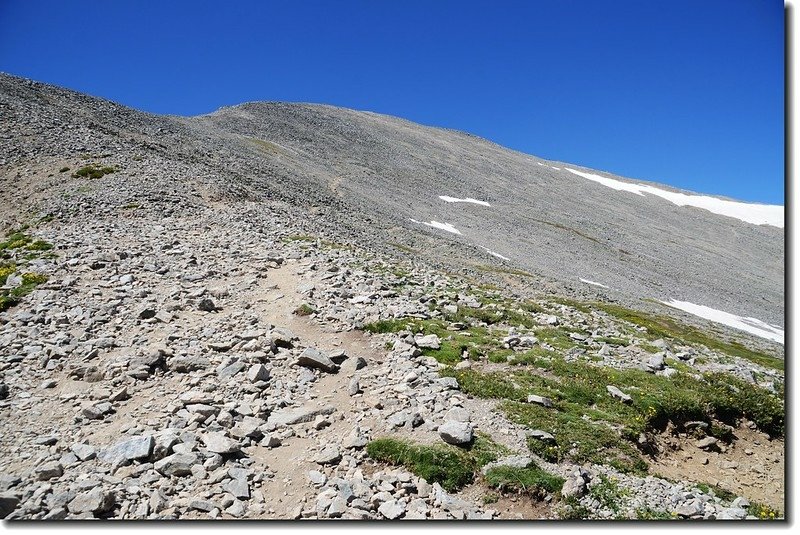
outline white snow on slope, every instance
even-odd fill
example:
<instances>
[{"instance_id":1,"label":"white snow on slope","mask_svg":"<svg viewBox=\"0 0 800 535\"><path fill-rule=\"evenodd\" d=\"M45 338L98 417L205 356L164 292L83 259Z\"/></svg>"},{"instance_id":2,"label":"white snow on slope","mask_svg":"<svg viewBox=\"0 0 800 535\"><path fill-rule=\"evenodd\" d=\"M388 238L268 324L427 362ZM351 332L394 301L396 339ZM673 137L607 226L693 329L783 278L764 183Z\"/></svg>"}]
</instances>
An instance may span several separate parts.
<instances>
[{"instance_id":1,"label":"white snow on slope","mask_svg":"<svg viewBox=\"0 0 800 535\"><path fill-rule=\"evenodd\" d=\"M583 278L578 279L584 283L608 289L610 287L609 286Z\"/></svg>"},{"instance_id":2,"label":"white snow on slope","mask_svg":"<svg viewBox=\"0 0 800 535\"><path fill-rule=\"evenodd\" d=\"M705 306L683 301L673 300L661 302L667 305L700 317L735 328L779 343L784 345L784 331L778 327L773 326L751 317L743 317L732 314Z\"/></svg>"},{"instance_id":3,"label":"white snow on slope","mask_svg":"<svg viewBox=\"0 0 800 535\"><path fill-rule=\"evenodd\" d=\"M454 234L461 235L462 233L452 225L447 223L441 223L436 221L426 222L421 222L414 219L410 219L412 222L425 225L434 228L440 229Z\"/></svg>"},{"instance_id":4,"label":"white snow on slope","mask_svg":"<svg viewBox=\"0 0 800 535\"><path fill-rule=\"evenodd\" d=\"M569 172L619 191L625 191L642 196L647 193L661 197L679 206L691 206L704 209L716 214L735 218L748 223L759 225L768 225L784 229L784 207L779 205L768 205L731 201L704 195L692 195L660 189L652 186L625 182L591 173L565 168Z\"/></svg>"},{"instance_id":5,"label":"white snow on slope","mask_svg":"<svg viewBox=\"0 0 800 535\"><path fill-rule=\"evenodd\" d=\"M480 205L490 207L489 203L485 201L482 201L471 198L465 198L463 199L446 196L439 196L440 199L446 202L451 203L471 203Z\"/></svg>"},{"instance_id":6,"label":"white snow on slope","mask_svg":"<svg viewBox=\"0 0 800 535\"><path fill-rule=\"evenodd\" d=\"M489 254L503 260L509 261L510 259L498 253L488 249L484 247L480 247L483 249Z\"/></svg>"}]
</instances>

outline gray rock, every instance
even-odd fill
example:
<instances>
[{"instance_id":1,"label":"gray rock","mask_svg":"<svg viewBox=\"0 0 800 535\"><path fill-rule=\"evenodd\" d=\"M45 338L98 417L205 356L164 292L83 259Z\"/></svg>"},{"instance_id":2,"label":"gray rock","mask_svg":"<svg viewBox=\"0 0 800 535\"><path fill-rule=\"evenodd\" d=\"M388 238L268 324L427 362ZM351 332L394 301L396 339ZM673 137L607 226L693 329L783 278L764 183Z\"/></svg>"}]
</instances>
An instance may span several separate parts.
<instances>
[{"instance_id":1,"label":"gray rock","mask_svg":"<svg viewBox=\"0 0 800 535\"><path fill-rule=\"evenodd\" d=\"M334 373L338 370L338 366L328 357L318 350L310 347L304 350L298 358L297 363L298 365L321 370L330 373Z\"/></svg>"},{"instance_id":2,"label":"gray rock","mask_svg":"<svg viewBox=\"0 0 800 535\"><path fill-rule=\"evenodd\" d=\"M446 421L469 422L471 421L471 416L468 410L461 407L453 407L445 414L444 419Z\"/></svg>"},{"instance_id":3,"label":"gray rock","mask_svg":"<svg viewBox=\"0 0 800 535\"><path fill-rule=\"evenodd\" d=\"M627 404L632 403L632 400L631 396L623 392L617 387L612 385L607 385L607 390L611 396Z\"/></svg>"},{"instance_id":4,"label":"gray rock","mask_svg":"<svg viewBox=\"0 0 800 535\"><path fill-rule=\"evenodd\" d=\"M704 510L703 504L699 500L695 499L690 501L682 503L676 507L674 511L680 516L686 518L690 518L700 516L703 514Z\"/></svg>"},{"instance_id":5,"label":"gray rock","mask_svg":"<svg viewBox=\"0 0 800 535\"><path fill-rule=\"evenodd\" d=\"M35 468L34 472L38 481L43 481L63 476L64 470L63 465L57 461L50 461L40 465Z\"/></svg>"},{"instance_id":6,"label":"gray rock","mask_svg":"<svg viewBox=\"0 0 800 535\"><path fill-rule=\"evenodd\" d=\"M327 477L322 472L315 470L310 470L307 475L312 484L318 487L324 486L327 481Z\"/></svg>"},{"instance_id":7,"label":"gray rock","mask_svg":"<svg viewBox=\"0 0 800 535\"><path fill-rule=\"evenodd\" d=\"M552 443L556 443L555 437L551 434L545 431L541 430L532 430L525 433L530 437L539 440L543 442Z\"/></svg>"},{"instance_id":8,"label":"gray rock","mask_svg":"<svg viewBox=\"0 0 800 535\"><path fill-rule=\"evenodd\" d=\"M331 405L321 407L315 407L305 406L297 408L288 408L280 409L274 412L268 417L267 424L272 426L293 425L313 421L317 415L327 415L333 413L336 409Z\"/></svg>"},{"instance_id":9,"label":"gray rock","mask_svg":"<svg viewBox=\"0 0 800 535\"><path fill-rule=\"evenodd\" d=\"M16 496L11 494L6 493L2 493L0 496L0 519L6 518L9 515L18 507L20 503L20 499Z\"/></svg>"},{"instance_id":10,"label":"gray rock","mask_svg":"<svg viewBox=\"0 0 800 535\"><path fill-rule=\"evenodd\" d=\"M270 380L270 372L266 367L261 364L255 364L251 366L247 373L247 377L251 382L266 381Z\"/></svg>"},{"instance_id":11,"label":"gray rock","mask_svg":"<svg viewBox=\"0 0 800 535\"><path fill-rule=\"evenodd\" d=\"M96 457L96 449L92 446L87 444L81 443L76 443L71 446L70 449L80 461L87 461L92 459Z\"/></svg>"},{"instance_id":12,"label":"gray rock","mask_svg":"<svg viewBox=\"0 0 800 535\"><path fill-rule=\"evenodd\" d=\"M348 384L348 393L350 396L354 396L361 392L361 390L358 378L353 377Z\"/></svg>"},{"instance_id":13,"label":"gray rock","mask_svg":"<svg viewBox=\"0 0 800 535\"><path fill-rule=\"evenodd\" d=\"M314 458L315 462L322 465L338 463L342 457L338 447L335 445L328 445L319 452Z\"/></svg>"},{"instance_id":14,"label":"gray rock","mask_svg":"<svg viewBox=\"0 0 800 535\"><path fill-rule=\"evenodd\" d=\"M709 436L695 442L695 446L701 449L709 449L716 446L719 441L715 437Z\"/></svg>"},{"instance_id":15,"label":"gray rock","mask_svg":"<svg viewBox=\"0 0 800 535\"><path fill-rule=\"evenodd\" d=\"M527 396L527 403L533 403L541 405L545 407L549 408L553 407L553 403L551 399L547 397L532 394Z\"/></svg>"},{"instance_id":16,"label":"gray rock","mask_svg":"<svg viewBox=\"0 0 800 535\"><path fill-rule=\"evenodd\" d=\"M447 389L458 389L459 387L458 381L452 377L443 377L436 380L436 382L442 386Z\"/></svg>"},{"instance_id":17,"label":"gray rock","mask_svg":"<svg viewBox=\"0 0 800 535\"><path fill-rule=\"evenodd\" d=\"M88 491L78 494L74 499L70 501L67 507L71 514L91 513L95 515L99 515L109 511L115 506L115 493L106 491L100 487L96 487Z\"/></svg>"},{"instance_id":18,"label":"gray rock","mask_svg":"<svg viewBox=\"0 0 800 535\"><path fill-rule=\"evenodd\" d=\"M250 488L248 483L245 479L235 478L227 481L222 487L222 488L238 499L250 499Z\"/></svg>"},{"instance_id":19,"label":"gray rock","mask_svg":"<svg viewBox=\"0 0 800 535\"><path fill-rule=\"evenodd\" d=\"M647 363L647 367L652 370L656 371L664 369L665 363L665 358L664 353L657 353L650 357Z\"/></svg>"},{"instance_id":20,"label":"gray rock","mask_svg":"<svg viewBox=\"0 0 800 535\"><path fill-rule=\"evenodd\" d=\"M439 436L446 442L450 444L457 445L467 444L471 442L473 438L473 431L471 426L468 422L448 421L438 427Z\"/></svg>"},{"instance_id":21,"label":"gray rock","mask_svg":"<svg viewBox=\"0 0 800 535\"><path fill-rule=\"evenodd\" d=\"M135 460L147 459L151 454L155 443L152 435L145 435L132 438L122 441L100 451L98 457L101 461L112 464L125 464Z\"/></svg>"},{"instance_id":22,"label":"gray rock","mask_svg":"<svg viewBox=\"0 0 800 535\"><path fill-rule=\"evenodd\" d=\"M191 470L193 466L199 463L199 459L197 455L193 453L176 453L162 459L154 464L155 470L166 476L186 476L191 474Z\"/></svg>"},{"instance_id":23,"label":"gray rock","mask_svg":"<svg viewBox=\"0 0 800 535\"><path fill-rule=\"evenodd\" d=\"M223 432L207 432L201 435L201 440L205 445L207 450L213 453L224 454L234 453L240 451L241 445L239 442L228 437Z\"/></svg>"},{"instance_id":24,"label":"gray rock","mask_svg":"<svg viewBox=\"0 0 800 535\"><path fill-rule=\"evenodd\" d=\"M732 507L728 508L725 508L718 512L715 519L722 520L741 520L746 518L748 514L748 510L738 507Z\"/></svg>"},{"instance_id":25,"label":"gray rock","mask_svg":"<svg viewBox=\"0 0 800 535\"><path fill-rule=\"evenodd\" d=\"M417 347L424 349L432 349L436 350L441 348L441 342L439 337L434 334L424 336L420 337L415 340Z\"/></svg>"},{"instance_id":26,"label":"gray rock","mask_svg":"<svg viewBox=\"0 0 800 535\"><path fill-rule=\"evenodd\" d=\"M401 517L406 512L406 505L394 499L392 499L382 503L378 508L378 512L386 519L393 520Z\"/></svg>"}]
</instances>

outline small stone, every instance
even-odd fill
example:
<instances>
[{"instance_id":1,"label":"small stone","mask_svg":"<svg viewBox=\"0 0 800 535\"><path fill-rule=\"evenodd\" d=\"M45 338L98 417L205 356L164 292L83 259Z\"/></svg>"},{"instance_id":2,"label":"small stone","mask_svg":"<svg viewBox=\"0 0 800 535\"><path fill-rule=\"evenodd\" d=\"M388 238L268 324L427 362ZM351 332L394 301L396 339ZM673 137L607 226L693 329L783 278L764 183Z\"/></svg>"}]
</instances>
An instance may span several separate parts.
<instances>
[{"instance_id":1,"label":"small stone","mask_svg":"<svg viewBox=\"0 0 800 535\"><path fill-rule=\"evenodd\" d=\"M222 486L224 490L228 492L235 497L239 499L250 499L250 488L246 480L237 478L235 479L231 479Z\"/></svg>"},{"instance_id":2,"label":"small stone","mask_svg":"<svg viewBox=\"0 0 800 535\"><path fill-rule=\"evenodd\" d=\"M146 459L151 455L154 445L154 438L150 435L131 438L117 443L101 451L98 456L101 461L112 464L124 464L135 460Z\"/></svg>"},{"instance_id":3,"label":"small stone","mask_svg":"<svg viewBox=\"0 0 800 535\"><path fill-rule=\"evenodd\" d=\"M307 475L312 484L318 487L322 487L327 481L327 477L322 472L315 470L310 470Z\"/></svg>"},{"instance_id":4,"label":"small stone","mask_svg":"<svg viewBox=\"0 0 800 535\"><path fill-rule=\"evenodd\" d=\"M382 503L378 509L378 512L385 518L391 520L397 519L405 513L406 509L404 504L394 499L392 499Z\"/></svg>"},{"instance_id":5,"label":"small stone","mask_svg":"<svg viewBox=\"0 0 800 535\"><path fill-rule=\"evenodd\" d=\"M79 460L84 462L95 458L96 454L96 450L94 447L87 444L79 443L71 445L70 449L76 456Z\"/></svg>"},{"instance_id":6,"label":"small stone","mask_svg":"<svg viewBox=\"0 0 800 535\"><path fill-rule=\"evenodd\" d=\"M695 446L701 449L708 449L713 447L718 444L718 440L714 437L709 436L702 439L696 442L695 441Z\"/></svg>"},{"instance_id":7,"label":"small stone","mask_svg":"<svg viewBox=\"0 0 800 535\"><path fill-rule=\"evenodd\" d=\"M348 393L350 396L354 396L361 392L361 390L358 378L353 377L348 384Z\"/></svg>"},{"instance_id":8,"label":"small stone","mask_svg":"<svg viewBox=\"0 0 800 535\"><path fill-rule=\"evenodd\" d=\"M266 367L261 364L255 364L251 366L247 373L247 377L251 382L266 381L270 380L270 372Z\"/></svg>"},{"instance_id":9,"label":"small stone","mask_svg":"<svg viewBox=\"0 0 800 535\"><path fill-rule=\"evenodd\" d=\"M201 300L198 304L198 309L202 311L213 312L217 310L215 303L210 299L206 298Z\"/></svg>"},{"instance_id":10,"label":"small stone","mask_svg":"<svg viewBox=\"0 0 800 535\"><path fill-rule=\"evenodd\" d=\"M339 462L342 457L340 452L337 446L333 445L329 445L324 448L316 455L314 460L319 464L323 465L328 464L334 464Z\"/></svg>"}]
</instances>

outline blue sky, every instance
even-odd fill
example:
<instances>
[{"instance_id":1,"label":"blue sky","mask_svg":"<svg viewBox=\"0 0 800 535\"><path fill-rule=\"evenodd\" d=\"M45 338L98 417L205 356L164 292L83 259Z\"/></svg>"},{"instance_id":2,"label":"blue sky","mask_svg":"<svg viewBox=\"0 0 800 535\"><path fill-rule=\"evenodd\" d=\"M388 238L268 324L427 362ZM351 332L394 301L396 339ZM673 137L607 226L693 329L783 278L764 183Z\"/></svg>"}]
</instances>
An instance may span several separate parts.
<instances>
[{"instance_id":1,"label":"blue sky","mask_svg":"<svg viewBox=\"0 0 800 535\"><path fill-rule=\"evenodd\" d=\"M551 0L255 1L220 2L200 1L0 0L0 67L2 71L72 88L151 112L191 115L250 100L319 102L395 115L425 124L465 130L523 152L682 188L759 202L783 204L784 30L781 0Z\"/></svg>"}]
</instances>

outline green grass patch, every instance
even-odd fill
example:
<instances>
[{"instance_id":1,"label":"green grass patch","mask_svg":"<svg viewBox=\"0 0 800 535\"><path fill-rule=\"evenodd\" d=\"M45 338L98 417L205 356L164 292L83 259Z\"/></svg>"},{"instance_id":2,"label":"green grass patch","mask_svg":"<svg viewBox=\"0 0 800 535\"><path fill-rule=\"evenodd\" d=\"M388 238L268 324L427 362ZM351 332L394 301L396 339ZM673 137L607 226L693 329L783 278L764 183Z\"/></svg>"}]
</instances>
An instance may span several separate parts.
<instances>
[{"instance_id":1,"label":"green grass patch","mask_svg":"<svg viewBox=\"0 0 800 535\"><path fill-rule=\"evenodd\" d=\"M500 407L512 421L530 428L547 431L555 437L555 444L532 439L529 445L532 451L551 462L569 461L607 464L627 472L644 473L647 466L635 442L641 432L664 430L670 422L679 428L689 421L704 421L713 425L712 417L734 426L743 418L753 420L758 428L774 437L784 434L784 405L779 397L756 385L752 385L727 374L707 374L700 379L681 374L668 378L633 369L620 370L595 366L585 362L568 362L554 354L548 358L534 358L531 365L502 372L482 373L473 369L457 370L450 368L442 370L442 375L456 377L463 392L478 397L505 400ZM632 404L624 404L608 395L606 385L615 385L633 398ZM529 394L548 396L555 406L548 408L525 402ZM723 427L711 425L711 434L724 438Z\"/></svg>"},{"instance_id":2,"label":"green grass patch","mask_svg":"<svg viewBox=\"0 0 800 535\"><path fill-rule=\"evenodd\" d=\"M648 507L640 508L635 511L636 520L675 520L676 516L673 515L669 512L662 510L658 510Z\"/></svg>"},{"instance_id":3,"label":"green grass patch","mask_svg":"<svg viewBox=\"0 0 800 535\"><path fill-rule=\"evenodd\" d=\"M518 492L538 497L548 493L555 493L560 491L564 483L564 478L546 472L532 463L524 468L519 468L507 466L500 466L489 469L484 477L487 484L492 487L504 492Z\"/></svg>"},{"instance_id":4,"label":"green grass patch","mask_svg":"<svg viewBox=\"0 0 800 535\"><path fill-rule=\"evenodd\" d=\"M599 343L603 343L611 345L620 346L627 346L630 344L630 340L618 337L599 337L594 340Z\"/></svg>"},{"instance_id":5,"label":"green grass patch","mask_svg":"<svg viewBox=\"0 0 800 535\"><path fill-rule=\"evenodd\" d=\"M375 460L404 467L430 483L438 482L448 492L456 491L474 480L477 471L484 465L496 460L501 455L505 453L506 449L483 436L478 436L469 448L459 448L446 444L425 445L389 438L377 439L368 444L366 450L368 455Z\"/></svg>"},{"instance_id":6,"label":"green grass patch","mask_svg":"<svg viewBox=\"0 0 800 535\"><path fill-rule=\"evenodd\" d=\"M282 241L287 242L299 241L302 242L315 242L317 238L313 236L305 234L293 234L285 237Z\"/></svg>"},{"instance_id":7,"label":"green grass patch","mask_svg":"<svg viewBox=\"0 0 800 535\"><path fill-rule=\"evenodd\" d=\"M411 254L416 254L417 252L416 250L412 248L399 243L393 242L387 242L388 245L406 253Z\"/></svg>"},{"instance_id":8,"label":"green grass patch","mask_svg":"<svg viewBox=\"0 0 800 535\"><path fill-rule=\"evenodd\" d=\"M98 164L89 164L79 169L72 174L72 178L80 178L99 179L106 175L116 172L116 168L109 166L101 166Z\"/></svg>"},{"instance_id":9,"label":"green grass patch","mask_svg":"<svg viewBox=\"0 0 800 535\"><path fill-rule=\"evenodd\" d=\"M63 173L66 172L70 170L70 168L66 166L63 167L59 169L59 173Z\"/></svg>"},{"instance_id":10,"label":"green grass patch","mask_svg":"<svg viewBox=\"0 0 800 535\"><path fill-rule=\"evenodd\" d=\"M317 311L312 307L304 302L294 310L293 313L298 316L308 316L315 313Z\"/></svg>"}]
</instances>

